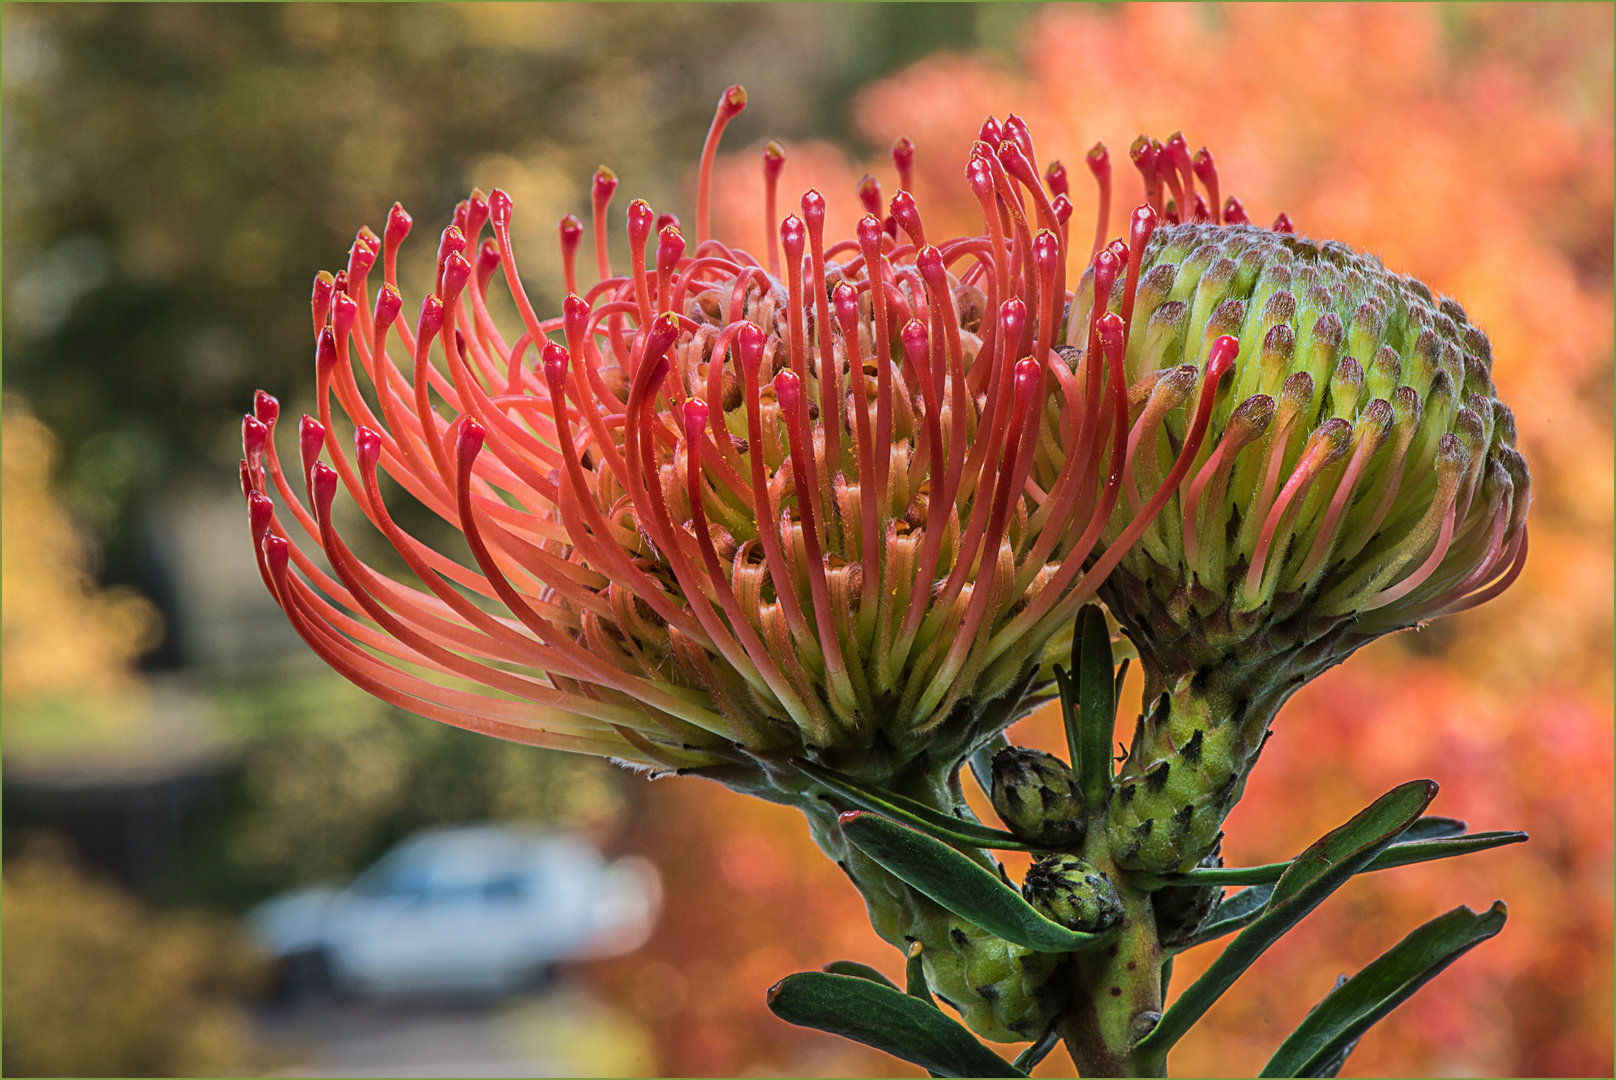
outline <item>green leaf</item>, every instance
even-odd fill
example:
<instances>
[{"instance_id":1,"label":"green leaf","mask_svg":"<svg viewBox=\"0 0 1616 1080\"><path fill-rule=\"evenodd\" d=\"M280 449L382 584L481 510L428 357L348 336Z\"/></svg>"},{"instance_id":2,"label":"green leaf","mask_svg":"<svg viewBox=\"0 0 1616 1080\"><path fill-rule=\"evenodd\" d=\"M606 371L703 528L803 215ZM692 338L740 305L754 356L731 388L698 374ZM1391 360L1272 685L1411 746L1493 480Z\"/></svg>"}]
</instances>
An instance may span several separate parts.
<instances>
[{"instance_id":1,"label":"green leaf","mask_svg":"<svg viewBox=\"0 0 1616 1080\"><path fill-rule=\"evenodd\" d=\"M1088 605L1079 612L1077 631L1074 635L1070 694L1062 696L1077 708L1066 711L1068 741L1084 798L1091 807L1101 805L1109 792L1113 777L1112 747L1116 714L1116 685L1110 634L1103 612L1097 605Z\"/></svg>"},{"instance_id":2,"label":"green leaf","mask_svg":"<svg viewBox=\"0 0 1616 1080\"><path fill-rule=\"evenodd\" d=\"M1425 840L1451 837L1463 835L1468 828L1467 823L1459 819L1430 815L1425 815L1413 823L1398 839L1395 843L1404 843Z\"/></svg>"},{"instance_id":3,"label":"green leaf","mask_svg":"<svg viewBox=\"0 0 1616 1080\"><path fill-rule=\"evenodd\" d=\"M805 972L788 976L768 991L767 1002L773 1013L790 1023L829 1032L881 1050L940 1075L950 1077L1019 1077L1027 1075L984 1046L963 1026L935 1008L901 992L863 979L818 972Z\"/></svg>"},{"instance_id":4,"label":"green leaf","mask_svg":"<svg viewBox=\"0 0 1616 1080\"><path fill-rule=\"evenodd\" d=\"M1346 823L1326 834L1293 860L1273 888L1273 892L1258 918L1246 927L1164 1014L1158 1025L1135 1046L1134 1054L1159 1062L1173 1045L1263 952L1367 864L1415 821L1434 797L1439 786L1431 780L1409 781L1385 794Z\"/></svg>"},{"instance_id":5,"label":"green leaf","mask_svg":"<svg viewBox=\"0 0 1616 1080\"><path fill-rule=\"evenodd\" d=\"M970 846L1009 850L1032 851L1032 847L1008 832L950 816L909 798L892 793L878 787L801 759L793 758L792 762L798 769L835 793L851 805L880 814L941 839Z\"/></svg>"},{"instance_id":6,"label":"green leaf","mask_svg":"<svg viewBox=\"0 0 1616 1080\"><path fill-rule=\"evenodd\" d=\"M1077 951L1109 940L1106 936L1073 931L1044 917L998 877L944 842L869 812L855 811L841 815L839 821L848 840L894 875L950 911L997 936L1036 951L1054 953Z\"/></svg>"},{"instance_id":7,"label":"green leaf","mask_svg":"<svg viewBox=\"0 0 1616 1080\"><path fill-rule=\"evenodd\" d=\"M1495 831L1462 836L1437 833L1448 838L1409 839L1409 832L1399 837L1361 871L1365 873L1457 856L1526 841L1529 834L1517 831ZM1245 868L1203 868L1157 878L1170 885L1235 885L1275 883L1292 864L1288 861Z\"/></svg>"},{"instance_id":8,"label":"green leaf","mask_svg":"<svg viewBox=\"0 0 1616 1080\"><path fill-rule=\"evenodd\" d=\"M823 971L830 974L863 979L897 990L898 988L889 978L873 967L856 961L840 960L824 965Z\"/></svg>"},{"instance_id":9,"label":"green leaf","mask_svg":"<svg viewBox=\"0 0 1616 1080\"><path fill-rule=\"evenodd\" d=\"M1334 1075L1347 1051L1368 1029L1471 948L1501 931L1508 914L1501 900L1481 915L1461 906L1420 927L1330 993L1283 1042L1260 1074L1264 1077L1310 1077Z\"/></svg>"}]
</instances>

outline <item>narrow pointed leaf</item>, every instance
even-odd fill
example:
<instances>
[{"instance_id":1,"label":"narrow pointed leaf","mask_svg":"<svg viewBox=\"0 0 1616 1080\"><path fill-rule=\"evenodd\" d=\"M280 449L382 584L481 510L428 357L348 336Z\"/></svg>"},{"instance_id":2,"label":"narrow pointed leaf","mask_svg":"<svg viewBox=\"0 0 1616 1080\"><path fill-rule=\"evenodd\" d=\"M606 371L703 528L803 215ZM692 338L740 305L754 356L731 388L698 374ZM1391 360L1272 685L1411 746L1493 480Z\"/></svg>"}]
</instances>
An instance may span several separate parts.
<instances>
[{"instance_id":1,"label":"narrow pointed leaf","mask_svg":"<svg viewBox=\"0 0 1616 1080\"><path fill-rule=\"evenodd\" d=\"M916 801L801 759L791 759L797 768L854 806L882 815L944 840L973 846L1009 850L1031 851L1031 847L1008 832L950 816Z\"/></svg>"},{"instance_id":2,"label":"narrow pointed leaf","mask_svg":"<svg viewBox=\"0 0 1616 1080\"><path fill-rule=\"evenodd\" d=\"M1470 949L1501 931L1508 914L1501 900L1481 915L1461 906L1420 927L1330 993L1283 1042L1261 1073L1262 1077L1313 1077L1333 1074L1348 1050L1367 1030Z\"/></svg>"},{"instance_id":3,"label":"narrow pointed leaf","mask_svg":"<svg viewBox=\"0 0 1616 1080\"><path fill-rule=\"evenodd\" d=\"M822 971L831 974L862 979L897 990L898 988L890 979L874 967L854 961L840 960L824 965Z\"/></svg>"},{"instance_id":4,"label":"narrow pointed leaf","mask_svg":"<svg viewBox=\"0 0 1616 1080\"><path fill-rule=\"evenodd\" d=\"M1035 951L1056 953L1076 951L1109 940L1103 935L1075 932L1044 917L1000 878L940 840L869 812L855 811L841 815L840 822L845 835L856 846L890 872L948 910L999 937Z\"/></svg>"},{"instance_id":5,"label":"narrow pointed leaf","mask_svg":"<svg viewBox=\"0 0 1616 1080\"><path fill-rule=\"evenodd\" d=\"M1294 859L1275 885L1263 912L1246 927L1164 1014L1158 1025L1135 1046L1135 1054L1159 1062L1174 1044L1264 951L1380 853L1422 813L1438 791L1434 781L1412 781L1393 789L1337 829L1327 834Z\"/></svg>"},{"instance_id":6,"label":"narrow pointed leaf","mask_svg":"<svg viewBox=\"0 0 1616 1080\"><path fill-rule=\"evenodd\" d=\"M1074 683L1077 731L1074 740L1069 731L1069 742L1075 744L1073 763L1086 801L1092 806L1101 804L1110 790L1113 776L1112 746L1116 714L1115 672L1109 629L1101 609L1093 604L1080 611L1078 630L1073 642L1073 669L1069 680Z\"/></svg>"},{"instance_id":7,"label":"narrow pointed leaf","mask_svg":"<svg viewBox=\"0 0 1616 1080\"><path fill-rule=\"evenodd\" d=\"M1406 832L1360 871L1365 873L1472 853L1526 841L1529 834L1517 831L1495 831L1462 836L1409 839ZM1242 868L1225 867L1198 869L1160 878L1171 885L1245 885L1277 882L1292 863L1282 862Z\"/></svg>"},{"instance_id":8,"label":"narrow pointed leaf","mask_svg":"<svg viewBox=\"0 0 1616 1080\"><path fill-rule=\"evenodd\" d=\"M863 979L819 972L805 972L788 976L768 991L767 1002L773 1013L790 1023L829 1032L875 1048L915 1064L941 1077L1019 1077L1027 1075L984 1046L962 1025L935 1008L897 990Z\"/></svg>"}]
</instances>

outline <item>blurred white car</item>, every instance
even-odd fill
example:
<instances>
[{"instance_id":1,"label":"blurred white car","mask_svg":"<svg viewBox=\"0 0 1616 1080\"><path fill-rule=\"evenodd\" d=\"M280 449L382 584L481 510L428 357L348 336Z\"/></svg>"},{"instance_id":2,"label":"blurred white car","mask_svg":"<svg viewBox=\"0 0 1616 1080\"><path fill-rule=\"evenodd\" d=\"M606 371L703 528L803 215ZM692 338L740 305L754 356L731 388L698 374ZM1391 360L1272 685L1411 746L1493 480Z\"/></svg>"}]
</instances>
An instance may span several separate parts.
<instances>
[{"instance_id":1,"label":"blurred white car","mask_svg":"<svg viewBox=\"0 0 1616 1080\"><path fill-rule=\"evenodd\" d=\"M445 992L498 993L545 982L559 962L621 954L639 947L649 936L660 900L660 879L649 861L631 855L608 864L588 841L568 834L530 832L495 824L425 830L403 841L346 888L316 886L269 900L247 913L246 928L280 961L292 992L331 988L349 994Z\"/></svg>"}]
</instances>

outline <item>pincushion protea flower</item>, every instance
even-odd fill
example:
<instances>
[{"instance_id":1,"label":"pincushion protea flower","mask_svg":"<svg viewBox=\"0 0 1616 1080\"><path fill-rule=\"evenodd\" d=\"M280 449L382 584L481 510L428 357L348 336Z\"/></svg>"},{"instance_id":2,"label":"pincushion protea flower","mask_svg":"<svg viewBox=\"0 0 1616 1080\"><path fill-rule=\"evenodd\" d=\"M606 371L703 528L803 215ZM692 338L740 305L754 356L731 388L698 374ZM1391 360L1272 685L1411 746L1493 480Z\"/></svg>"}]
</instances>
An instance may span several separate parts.
<instances>
[{"instance_id":1,"label":"pincushion protea flower","mask_svg":"<svg viewBox=\"0 0 1616 1080\"><path fill-rule=\"evenodd\" d=\"M1164 144L1136 142L1133 155L1158 206L1167 187L1196 206L1194 220L1157 229L1139 250L1142 277L1137 296L1119 291L1111 303L1132 320L1126 373L1141 420L1130 438L1122 491L1108 534L1120 534L1142 501L1133 484L1153 485L1185 438L1179 403L1196 383L1198 362L1221 341L1238 341L1231 392L1220 398L1187 480L1104 584L1101 594L1137 646L1146 672L1146 708L1110 808L1111 847L1121 866L1158 872L1192 868L1211 852L1280 705L1297 687L1375 637L1479 604L1509 587L1525 560L1529 478L1510 410L1493 396L1490 344L1457 303L1339 243L1300 238L1283 215L1272 230L1252 226L1235 199L1217 213L1217 173L1205 149L1193 159L1178 134Z\"/></svg>"},{"instance_id":2,"label":"pincushion protea flower","mask_svg":"<svg viewBox=\"0 0 1616 1080\"><path fill-rule=\"evenodd\" d=\"M723 94L701 159L695 238L639 200L626 210L631 267L615 272L607 252L607 210L617 179L603 167L593 179L593 232L598 283L580 293L575 262L584 227L569 215L559 226L567 295L558 318L540 319L523 291L510 239L512 200L499 190L464 201L438 243L436 283L412 331L404 321L395 261L411 219L396 205L380 238L362 229L342 273L317 277L313 301L319 417L301 419L297 476L289 480L275 449L276 402L262 393L244 425L243 483L264 580L307 643L340 673L381 698L435 719L519 741L712 777L738 789L804 807L819 840L864 890L878 929L893 942L922 941L933 980L991 1038L1014 1039L1044 1024L1054 1004L1037 996L1054 963L985 934L910 891L846 843L812 780L789 762L803 758L967 817L956 776L965 758L1052 691L1053 665L1069 652L1072 618L1167 500L1195 454L1229 350L1216 353L1178 466L1096 561L1096 547L1117 503L1129 423L1123 373L1128 321L1097 309L1083 326L1067 326L1067 196L1040 183L1031 137L1019 120L991 121L965 166L965 181L984 209L984 235L932 241L907 190L884 204L873 177L858 186L867 213L844 240L827 238L824 199L813 190L769 234L763 259L709 236L710 176L721 131L747 100L737 86ZM380 487L380 471L464 533L476 571L421 544L393 521ZM334 525L339 487L399 553L420 583L399 582L362 564ZM1136 287L1140 264L1125 248L1097 253L1096 288ZM498 274L524 322L513 340L490 317L485 294ZM768 206L773 208L785 153L772 142L762 154ZM355 427L350 453L332 415L333 397ZM893 152L905 188L914 148L902 139ZM302 531L330 563L331 575L293 540ZM1055 351L1063 335L1085 343L1087 360ZM368 274L380 259L385 280L371 305Z\"/></svg>"}]
</instances>

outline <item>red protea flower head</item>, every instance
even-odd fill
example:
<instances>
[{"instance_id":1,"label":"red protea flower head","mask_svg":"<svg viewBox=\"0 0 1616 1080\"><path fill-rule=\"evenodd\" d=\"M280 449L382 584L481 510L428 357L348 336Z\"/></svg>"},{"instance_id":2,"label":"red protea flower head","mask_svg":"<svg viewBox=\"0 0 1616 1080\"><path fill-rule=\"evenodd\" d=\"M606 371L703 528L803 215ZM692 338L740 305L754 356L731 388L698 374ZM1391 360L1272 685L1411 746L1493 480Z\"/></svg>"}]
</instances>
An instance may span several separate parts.
<instances>
[{"instance_id":1,"label":"red protea flower head","mask_svg":"<svg viewBox=\"0 0 1616 1080\"><path fill-rule=\"evenodd\" d=\"M701 159L694 235L638 199L626 207L630 265L613 267L606 239L616 176L602 167L591 186L596 283L583 287L575 261L586 228L570 214L558 226L567 293L559 315L541 319L525 293L511 242L512 199L473 191L438 238L436 283L411 326L397 282L396 257L412 219L396 205L380 238L362 229L344 271L315 280L317 416L300 420L296 469L284 468L273 436L279 407L264 393L245 422L242 476L264 580L299 632L330 665L373 694L426 716L512 739L658 768L702 771L739 787L789 798L792 755L886 782L909 770L918 796L945 802L947 781L967 754L1050 693L1054 664L1069 649L1073 616L1165 504L1197 455L1234 342L1216 344L1195 371L1178 462L1121 531L1106 532L1124 486L1130 402L1122 374L1131 345L1128 315L1106 312L1093 298L1138 289L1146 230L1094 253L1083 298L1068 292L1066 172L1053 168L1046 192L1026 127L1013 118L970 151L963 178L984 211L981 236L931 237L907 189L884 201L873 177L858 186L868 211L858 222L827 222L824 198L810 190L782 221L773 217L786 154L771 142L762 156L771 241L760 257L710 235L711 170L721 132L747 101L736 86L723 94ZM431 548L402 529L385 502L382 474L464 533L472 566ZM336 525L343 498L391 544L415 580L397 580L362 563ZM497 278L523 320L517 329L495 325L486 299ZM915 147L901 139L892 152L905 186ZM372 300L370 271L380 261L383 281Z\"/></svg>"}]
</instances>

